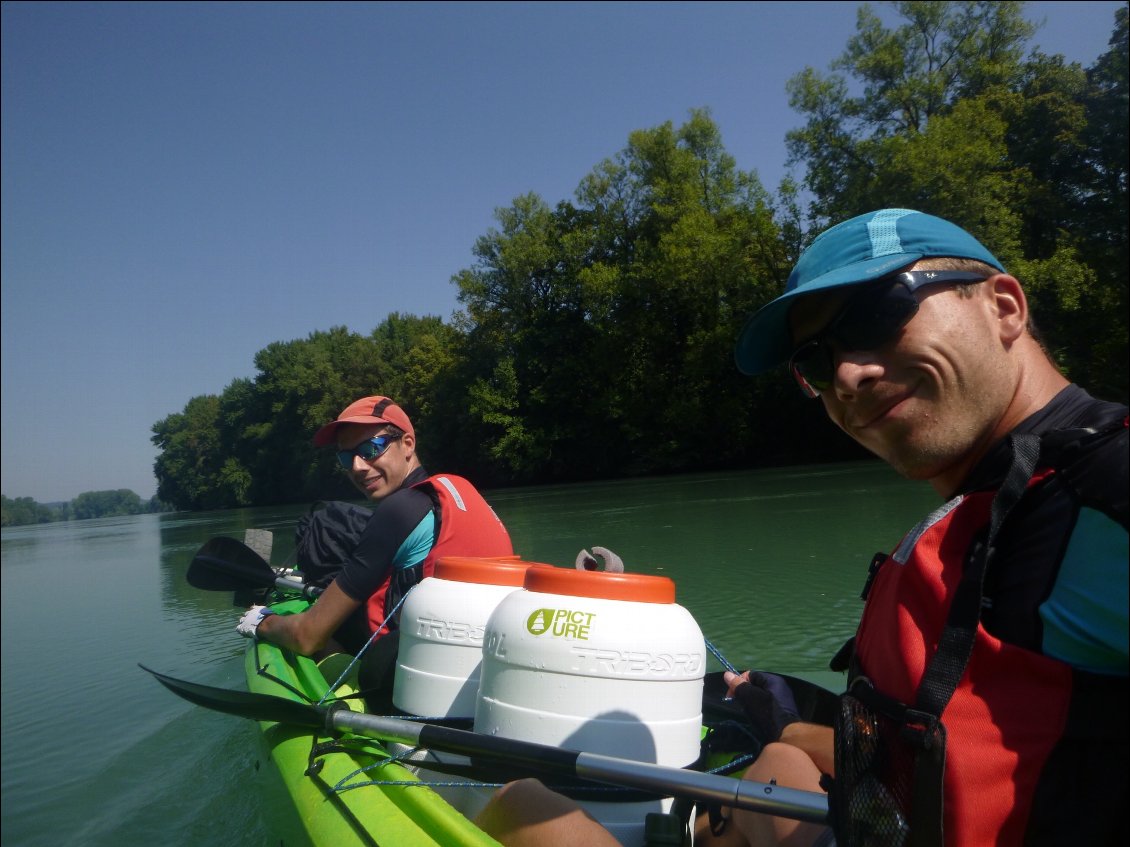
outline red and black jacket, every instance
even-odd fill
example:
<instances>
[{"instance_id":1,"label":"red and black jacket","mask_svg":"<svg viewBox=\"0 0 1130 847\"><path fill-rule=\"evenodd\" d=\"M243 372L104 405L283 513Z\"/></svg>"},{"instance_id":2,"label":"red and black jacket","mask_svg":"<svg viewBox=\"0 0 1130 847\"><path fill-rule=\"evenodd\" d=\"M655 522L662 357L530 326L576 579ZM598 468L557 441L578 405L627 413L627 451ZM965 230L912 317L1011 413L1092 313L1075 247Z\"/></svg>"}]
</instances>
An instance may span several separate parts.
<instances>
[{"instance_id":1,"label":"red and black jacket","mask_svg":"<svg viewBox=\"0 0 1130 847\"><path fill-rule=\"evenodd\" d=\"M1099 509L1126 528L1127 431L1124 406L1120 417L1095 427L1030 433L1014 437L1006 470L993 485L979 486L946 502L910 533L891 556L876 556L865 590L866 607L854 643L850 689L901 725L900 737L928 747L932 731L944 748L943 770L916 767L915 775L882 773L882 780L918 782L906 811L912 844L980 845L1106 843L1120 833L1127 786L1127 676L1089 673L1041 653L1038 609L1054 583L1058 564L1082 505ZM1028 550L1023 545L1028 536L1039 538L1039 547ZM1015 577L1009 570L1031 571Z\"/></svg>"},{"instance_id":2,"label":"red and black jacket","mask_svg":"<svg viewBox=\"0 0 1130 847\"><path fill-rule=\"evenodd\" d=\"M434 504L437 531L434 543L425 560L406 568L390 569L382 584L369 598L366 605L370 631L375 633L409 589L423 579L432 575L439 557L454 555L480 557L513 555L512 544L506 528L479 492L464 478L450 474L436 474L410 487L429 495Z\"/></svg>"}]
</instances>

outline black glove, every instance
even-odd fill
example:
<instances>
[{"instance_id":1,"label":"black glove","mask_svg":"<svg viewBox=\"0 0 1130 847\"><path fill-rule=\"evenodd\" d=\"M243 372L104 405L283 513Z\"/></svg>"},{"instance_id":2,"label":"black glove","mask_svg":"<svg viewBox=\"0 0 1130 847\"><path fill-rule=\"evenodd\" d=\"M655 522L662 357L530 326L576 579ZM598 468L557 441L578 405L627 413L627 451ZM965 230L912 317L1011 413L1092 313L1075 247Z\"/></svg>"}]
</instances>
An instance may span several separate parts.
<instances>
[{"instance_id":1,"label":"black glove","mask_svg":"<svg viewBox=\"0 0 1130 847\"><path fill-rule=\"evenodd\" d=\"M756 734L763 744L778 741L785 727L800 720L795 700L784 679L775 674L752 671L748 672L749 682L741 682L734 690L734 696L748 716Z\"/></svg>"}]
</instances>

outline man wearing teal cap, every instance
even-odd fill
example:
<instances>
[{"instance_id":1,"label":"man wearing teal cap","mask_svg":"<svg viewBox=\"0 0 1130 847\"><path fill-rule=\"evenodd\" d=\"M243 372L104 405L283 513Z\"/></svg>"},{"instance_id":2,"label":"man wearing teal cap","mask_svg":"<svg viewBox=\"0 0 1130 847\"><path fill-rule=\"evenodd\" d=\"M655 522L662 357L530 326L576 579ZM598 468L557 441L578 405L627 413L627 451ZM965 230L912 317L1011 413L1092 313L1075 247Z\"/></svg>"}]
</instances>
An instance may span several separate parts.
<instances>
[{"instance_id":1,"label":"man wearing teal cap","mask_svg":"<svg viewBox=\"0 0 1130 847\"><path fill-rule=\"evenodd\" d=\"M1093 399L1059 372L1034 334L1022 286L976 238L949 221L911 210L885 209L853 218L822 233L800 257L783 294L750 318L735 348L738 368L752 375L786 364L804 395L820 399L832 422L907 477L929 481L945 502L910 531L891 553L875 555L864 586L866 605L856 636L833 662L850 673L835 728L800 721L771 673L726 674L730 694L743 706L765 748L745 778L815 791L828 789L832 828L738 810L697 830L695 844L945 845L1108 844L1121 835L1130 759L1127 754L1128 662L1127 407ZM525 781L504 789L480 818L509 844L607 844L606 833L558 797L542 804L538 785Z\"/></svg>"},{"instance_id":2,"label":"man wearing teal cap","mask_svg":"<svg viewBox=\"0 0 1130 847\"><path fill-rule=\"evenodd\" d=\"M755 375L785 363L804 395L821 400L830 420L905 476L928 481L946 502L910 532L892 553L876 555L865 581L866 606L857 634L836 664L850 672L835 730L800 722L775 699L762 674L726 675L733 693L769 745L747 778L829 791L838 843L871 843L863 833L885 832L882 843L954 844L1111 843L1122 828L1120 804L1127 791L1127 692L1127 408L1093 399L1062 376L1033 332L1024 291L999 260L971 235L947 220L907 209L885 209L848 220L822 233L803 254L789 278L785 293L752 316L739 337L735 358L741 371ZM732 821L746 842L829 841L831 834L791 821L739 812Z\"/></svg>"}]
</instances>

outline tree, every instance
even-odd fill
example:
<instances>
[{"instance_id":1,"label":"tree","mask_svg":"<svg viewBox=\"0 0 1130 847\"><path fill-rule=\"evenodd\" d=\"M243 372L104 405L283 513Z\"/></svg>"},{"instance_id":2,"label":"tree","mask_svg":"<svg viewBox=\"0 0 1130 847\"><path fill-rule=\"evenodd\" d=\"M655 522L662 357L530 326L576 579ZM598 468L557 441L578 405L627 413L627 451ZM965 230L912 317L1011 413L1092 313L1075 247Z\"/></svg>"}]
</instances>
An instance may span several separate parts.
<instances>
[{"instance_id":1,"label":"tree","mask_svg":"<svg viewBox=\"0 0 1130 847\"><path fill-rule=\"evenodd\" d=\"M79 520L103 517L111 517L133 515L143 513L144 509L141 499L136 493L128 489L84 492L74 499L71 504L74 519Z\"/></svg>"},{"instance_id":2,"label":"tree","mask_svg":"<svg viewBox=\"0 0 1130 847\"><path fill-rule=\"evenodd\" d=\"M67 518L60 516L60 511L39 503L29 497L9 498L0 494L0 525L7 527L50 522Z\"/></svg>"},{"instance_id":3,"label":"tree","mask_svg":"<svg viewBox=\"0 0 1130 847\"><path fill-rule=\"evenodd\" d=\"M580 184L574 202L551 208L536 195L526 195L496 213L500 226L475 243L476 265L457 274L466 340L463 363L473 419L491 434L480 448L485 461L500 461L512 479L575 478L719 465L748 457L752 411L749 386L732 364L732 342L747 315L781 286L792 260L767 195L754 174L741 172L724 149L718 129L705 110L695 110L681 128L668 124L632 133L625 150L598 165Z\"/></svg>"},{"instance_id":4,"label":"tree","mask_svg":"<svg viewBox=\"0 0 1130 847\"><path fill-rule=\"evenodd\" d=\"M166 511L167 507L154 498L144 504L136 493L128 489L84 492L71 501L64 503L41 504L28 497L11 499L5 496L1 497L3 526L13 526L61 521L132 515L150 512Z\"/></svg>"},{"instance_id":5,"label":"tree","mask_svg":"<svg viewBox=\"0 0 1130 847\"><path fill-rule=\"evenodd\" d=\"M1130 156L1127 147L1127 128L1130 124L1130 89L1127 82L1130 71L1130 41L1128 37L1128 8L1124 5L1115 12L1115 27L1109 42L1110 48L1088 72L1085 98L1086 122L1082 137L1084 145L1076 208L1078 212L1073 228L1088 236L1081 248L1098 281L1077 335L1093 352L1078 369L1098 394L1127 399L1126 363L1129 359L1125 318L1130 311L1130 258L1128 254L1130 213L1127 197L1127 167ZM1109 332L1111 317L1122 318L1121 332Z\"/></svg>"},{"instance_id":6,"label":"tree","mask_svg":"<svg viewBox=\"0 0 1130 847\"><path fill-rule=\"evenodd\" d=\"M422 456L429 461L436 460L444 466L455 468L458 452L449 448L452 429L465 425L463 409L449 404L453 399L457 405L464 392L450 382L457 357L458 331L435 316L421 317L392 313L374 329L370 336L376 358L388 366L390 374L387 380L375 387L358 386L353 399L368 393L379 393L394 398L402 407L409 411L422 444Z\"/></svg>"},{"instance_id":7,"label":"tree","mask_svg":"<svg viewBox=\"0 0 1130 847\"><path fill-rule=\"evenodd\" d=\"M223 508L228 505L218 486L219 469L223 466L218 429L219 398L214 395L202 395L190 399L181 413L171 415L154 424L152 442L161 451L155 463L154 472L158 482L157 498L181 509L200 510Z\"/></svg>"},{"instance_id":8,"label":"tree","mask_svg":"<svg viewBox=\"0 0 1130 847\"><path fill-rule=\"evenodd\" d=\"M565 363L555 355L584 321L575 302L571 302L568 266L563 261L562 222L540 197L531 194L516 198L511 207L495 211L501 230L492 230L477 240L473 251L478 261L476 267L459 272L453 280L460 290L459 299L467 308L459 326L466 332L462 379L468 390L468 411L480 430L491 433L482 445L465 444L482 463L500 465L514 479L529 479L552 453L554 433L543 387L551 370ZM569 368L575 375L580 361L587 358L583 343L572 346L576 356Z\"/></svg>"},{"instance_id":9,"label":"tree","mask_svg":"<svg viewBox=\"0 0 1130 847\"><path fill-rule=\"evenodd\" d=\"M792 162L806 165L804 185L812 194L808 217L814 233L834 222L877 208L901 205L952 219L984 241L1023 284L1057 361L1069 376L1115 398L1127 394L1125 217L1126 60L1125 9L1119 11L1111 50L1089 74L1059 57L1025 52L1034 29L1021 18L1021 4L1010 2L903 2L891 4L904 23L889 29L866 5L859 9L857 31L827 77L809 68L789 81L790 102L805 118L805 126L786 135Z\"/></svg>"}]
</instances>

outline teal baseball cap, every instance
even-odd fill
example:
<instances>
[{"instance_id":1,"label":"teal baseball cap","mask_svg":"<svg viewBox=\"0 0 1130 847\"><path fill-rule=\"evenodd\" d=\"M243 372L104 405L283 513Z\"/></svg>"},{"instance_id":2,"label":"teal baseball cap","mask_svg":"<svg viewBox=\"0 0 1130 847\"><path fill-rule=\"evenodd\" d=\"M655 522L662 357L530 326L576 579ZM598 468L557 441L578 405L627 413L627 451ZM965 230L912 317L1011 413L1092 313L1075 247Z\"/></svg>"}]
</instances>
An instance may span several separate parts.
<instances>
[{"instance_id":1,"label":"teal baseball cap","mask_svg":"<svg viewBox=\"0 0 1130 847\"><path fill-rule=\"evenodd\" d=\"M737 341L735 359L739 370L748 375L759 374L786 361L794 350L788 322L789 310L797 297L838 288L871 282L898 271L923 258L942 257L974 259L1006 272L1001 262L968 232L947 220L917 211L905 209L883 209L852 218L826 230L803 252L787 281L785 293L760 309L747 321Z\"/></svg>"}]
</instances>

